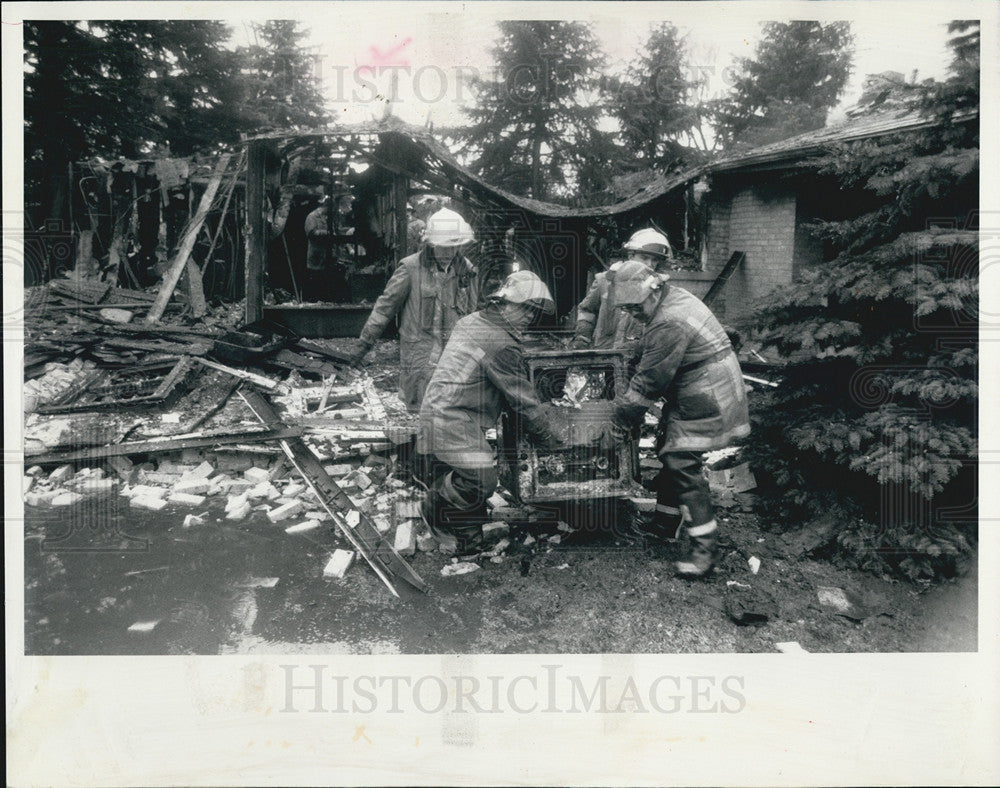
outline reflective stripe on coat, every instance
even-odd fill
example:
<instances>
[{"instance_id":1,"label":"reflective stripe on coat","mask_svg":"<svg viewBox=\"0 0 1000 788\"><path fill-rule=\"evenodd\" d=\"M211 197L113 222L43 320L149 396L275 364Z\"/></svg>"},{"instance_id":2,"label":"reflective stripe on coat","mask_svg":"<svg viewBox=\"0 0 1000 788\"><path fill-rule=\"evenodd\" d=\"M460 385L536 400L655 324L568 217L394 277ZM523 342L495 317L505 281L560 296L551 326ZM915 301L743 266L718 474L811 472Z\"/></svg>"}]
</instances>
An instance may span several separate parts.
<instances>
[{"instance_id":1,"label":"reflective stripe on coat","mask_svg":"<svg viewBox=\"0 0 1000 788\"><path fill-rule=\"evenodd\" d=\"M616 407L616 419L623 424L636 423L651 402L662 397L666 400L663 412L664 442L659 453L678 451L709 451L727 447L736 439L749 435L750 430L746 392L739 363L724 330L710 310L697 298L681 288L667 286L653 317L647 325L641 341L642 355L628 391Z\"/></svg>"},{"instance_id":2,"label":"reflective stripe on coat","mask_svg":"<svg viewBox=\"0 0 1000 788\"><path fill-rule=\"evenodd\" d=\"M492 464L494 453L485 436L486 430L495 428L502 409L507 408L518 415L527 430L543 441L549 439L549 415L545 406L540 403L528 379L520 349L520 337L502 322L496 307L490 307L459 320L427 386L420 413L417 451L422 454L432 454L456 468L473 468Z\"/></svg>"}]
</instances>

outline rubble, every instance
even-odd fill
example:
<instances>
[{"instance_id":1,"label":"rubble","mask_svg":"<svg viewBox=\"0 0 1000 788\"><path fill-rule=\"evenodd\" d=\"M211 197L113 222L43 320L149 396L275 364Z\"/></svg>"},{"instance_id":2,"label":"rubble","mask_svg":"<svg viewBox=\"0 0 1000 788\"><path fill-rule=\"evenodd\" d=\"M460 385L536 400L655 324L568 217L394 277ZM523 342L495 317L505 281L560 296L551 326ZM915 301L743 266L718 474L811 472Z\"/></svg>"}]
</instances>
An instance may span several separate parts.
<instances>
[{"instance_id":1,"label":"rubble","mask_svg":"<svg viewBox=\"0 0 1000 788\"><path fill-rule=\"evenodd\" d=\"M315 519L307 519L301 523L285 528L285 533L290 534L302 533L313 530L320 527L321 523Z\"/></svg>"},{"instance_id":2,"label":"rubble","mask_svg":"<svg viewBox=\"0 0 1000 788\"><path fill-rule=\"evenodd\" d=\"M172 492L180 494L197 495L207 493L210 484L204 479L182 479L174 483Z\"/></svg>"},{"instance_id":3,"label":"rubble","mask_svg":"<svg viewBox=\"0 0 1000 788\"><path fill-rule=\"evenodd\" d=\"M416 538L416 549L420 552L432 552L438 548L438 540L429 532L420 533Z\"/></svg>"},{"instance_id":4,"label":"rubble","mask_svg":"<svg viewBox=\"0 0 1000 788\"><path fill-rule=\"evenodd\" d=\"M135 496L130 499L130 505L135 508L146 509L156 511L160 510L167 506L167 501L162 498L143 495Z\"/></svg>"},{"instance_id":5,"label":"rubble","mask_svg":"<svg viewBox=\"0 0 1000 788\"><path fill-rule=\"evenodd\" d=\"M245 493L242 494L230 495L227 500L225 511L227 514L236 509L240 508L246 504L248 504L248 495Z\"/></svg>"},{"instance_id":6,"label":"rubble","mask_svg":"<svg viewBox=\"0 0 1000 788\"><path fill-rule=\"evenodd\" d=\"M227 520L238 521L243 520L251 512L251 506L249 502L244 500L243 502L227 510L226 517Z\"/></svg>"},{"instance_id":7,"label":"rubble","mask_svg":"<svg viewBox=\"0 0 1000 788\"><path fill-rule=\"evenodd\" d=\"M458 562L446 565L441 570L440 574L446 577L462 575L471 573L481 569L480 565L470 562Z\"/></svg>"},{"instance_id":8,"label":"rubble","mask_svg":"<svg viewBox=\"0 0 1000 788\"><path fill-rule=\"evenodd\" d=\"M126 495L132 499L137 497L156 498L162 498L167 492L164 488L153 486L140 484L129 488L123 488L121 494Z\"/></svg>"},{"instance_id":9,"label":"rubble","mask_svg":"<svg viewBox=\"0 0 1000 788\"><path fill-rule=\"evenodd\" d=\"M167 500L170 503L194 506L201 506L206 499L206 495L198 495L181 492L173 492L168 495Z\"/></svg>"},{"instance_id":10,"label":"rubble","mask_svg":"<svg viewBox=\"0 0 1000 788\"><path fill-rule=\"evenodd\" d=\"M267 516L270 521L276 523L294 516L298 514L303 510L303 504L299 501L295 500L282 505L268 512Z\"/></svg>"},{"instance_id":11,"label":"rubble","mask_svg":"<svg viewBox=\"0 0 1000 788\"><path fill-rule=\"evenodd\" d=\"M483 536L488 540L499 537L506 536L510 530L509 523L496 521L494 522L485 523L482 527Z\"/></svg>"},{"instance_id":12,"label":"rubble","mask_svg":"<svg viewBox=\"0 0 1000 788\"><path fill-rule=\"evenodd\" d=\"M420 505L417 501L404 500L396 501L396 516L398 520L403 520L421 518Z\"/></svg>"},{"instance_id":13,"label":"rubble","mask_svg":"<svg viewBox=\"0 0 1000 788\"><path fill-rule=\"evenodd\" d=\"M48 480L53 483L59 483L69 478L73 473L73 469L71 465L66 464L57 468L50 473Z\"/></svg>"},{"instance_id":14,"label":"rubble","mask_svg":"<svg viewBox=\"0 0 1000 788\"><path fill-rule=\"evenodd\" d=\"M115 484L114 480L108 479L92 478L82 481L78 488L81 492L90 493L109 492L114 488Z\"/></svg>"},{"instance_id":15,"label":"rubble","mask_svg":"<svg viewBox=\"0 0 1000 788\"><path fill-rule=\"evenodd\" d=\"M330 475L334 477L344 477L352 473L354 469L352 465L348 463L342 463L340 464L335 464L324 466L324 470Z\"/></svg>"},{"instance_id":16,"label":"rubble","mask_svg":"<svg viewBox=\"0 0 1000 788\"><path fill-rule=\"evenodd\" d=\"M343 577L353 561L355 555L353 551L338 549L334 553L324 568L323 573L324 577L339 579Z\"/></svg>"},{"instance_id":17,"label":"rubble","mask_svg":"<svg viewBox=\"0 0 1000 788\"><path fill-rule=\"evenodd\" d=\"M70 506L75 504L84 498L80 493L72 491L62 491L51 499L50 505L54 507L65 506Z\"/></svg>"},{"instance_id":18,"label":"rubble","mask_svg":"<svg viewBox=\"0 0 1000 788\"><path fill-rule=\"evenodd\" d=\"M117 492L137 511L158 511L170 506L189 509L181 515L185 529L206 523L212 508L231 523L247 519L257 507L289 534L307 533L330 521L328 493L305 481L285 456L278 441L307 437L312 453L349 489L332 510L342 512L357 533L388 539L405 555L413 555L421 526L416 491L395 465L394 448L406 446L416 424L403 408L387 410L368 376L346 371L344 354L319 342L284 340L269 366L262 357L235 359L222 353L234 333L220 331L210 316L205 324L193 327L176 325L175 303L166 303L162 318L141 320L144 312L162 301L156 294L126 291L106 283L62 280L41 292L73 303L46 316L53 324L26 331L25 391L31 398L29 412L52 406L71 409L72 418L56 418L56 412L34 412L26 419L24 497L27 506L72 505L86 496ZM237 387L250 385L267 390L300 415L293 424L263 427ZM420 586L419 578L397 565L392 571ZM150 396L168 379L174 384L163 398ZM421 533L421 548L435 549L434 537ZM321 369L324 381L319 387L305 379ZM224 320L240 320L241 310L232 309ZM329 532L339 541L349 538L342 531ZM111 382L129 380L131 388Z\"/></svg>"},{"instance_id":19,"label":"rubble","mask_svg":"<svg viewBox=\"0 0 1000 788\"><path fill-rule=\"evenodd\" d=\"M271 482L271 476L269 471L263 468L255 467L250 467L244 473L244 478L256 485L258 485Z\"/></svg>"},{"instance_id":20,"label":"rubble","mask_svg":"<svg viewBox=\"0 0 1000 788\"><path fill-rule=\"evenodd\" d=\"M393 546L394 550L401 555L406 556L412 556L416 550L416 536L414 526L412 520L404 520L399 523L396 530Z\"/></svg>"},{"instance_id":21,"label":"rubble","mask_svg":"<svg viewBox=\"0 0 1000 788\"><path fill-rule=\"evenodd\" d=\"M215 467L209 461L204 461L196 467L192 469L188 469L183 472L183 477L190 480L205 479L209 479L215 472Z\"/></svg>"},{"instance_id":22,"label":"rubble","mask_svg":"<svg viewBox=\"0 0 1000 788\"><path fill-rule=\"evenodd\" d=\"M24 501L27 506L41 507L50 505L52 500L60 493L54 490L41 492L29 492L24 497Z\"/></svg>"}]
</instances>

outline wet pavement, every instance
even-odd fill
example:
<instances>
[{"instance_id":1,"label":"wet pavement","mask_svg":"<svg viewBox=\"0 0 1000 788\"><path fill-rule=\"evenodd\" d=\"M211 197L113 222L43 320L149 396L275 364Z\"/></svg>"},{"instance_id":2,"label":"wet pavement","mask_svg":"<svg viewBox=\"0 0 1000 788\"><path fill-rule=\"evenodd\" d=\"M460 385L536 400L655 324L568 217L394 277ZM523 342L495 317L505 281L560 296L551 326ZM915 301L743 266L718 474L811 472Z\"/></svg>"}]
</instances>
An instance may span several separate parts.
<instances>
[{"instance_id":1,"label":"wet pavement","mask_svg":"<svg viewBox=\"0 0 1000 788\"><path fill-rule=\"evenodd\" d=\"M323 568L334 548L343 547L330 523L301 534L289 534L258 512L241 522L223 520L223 501L213 502L203 525L182 527L186 508L173 507L137 515L123 496L107 496L62 509L28 508L25 532L25 641L28 654L429 653L774 652L776 642L796 641L809 651L959 651L976 649L976 575L923 592L919 588L811 560L789 561L781 544L760 530L753 515L734 515L723 523L731 547L713 580L691 583L672 577L670 548L652 546L604 529L562 535L548 543L537 525L525 546L526 530L515 526L508 554L479 560L480 569L468 575L442 578L440 571L451 559L439 553L419 553L408 560L432 589L425 595L411 590L396 599L360 558L340 581L323 578ZM755 626L736 626L726 615L727 592L732 581L761 589L777 602L770 619ZM835 615L816 602L817 587L844 587L865 597L874 613L861 622ZM738 544L750 545L764 565L753 575Z\"/></svg>"}]
</instances>

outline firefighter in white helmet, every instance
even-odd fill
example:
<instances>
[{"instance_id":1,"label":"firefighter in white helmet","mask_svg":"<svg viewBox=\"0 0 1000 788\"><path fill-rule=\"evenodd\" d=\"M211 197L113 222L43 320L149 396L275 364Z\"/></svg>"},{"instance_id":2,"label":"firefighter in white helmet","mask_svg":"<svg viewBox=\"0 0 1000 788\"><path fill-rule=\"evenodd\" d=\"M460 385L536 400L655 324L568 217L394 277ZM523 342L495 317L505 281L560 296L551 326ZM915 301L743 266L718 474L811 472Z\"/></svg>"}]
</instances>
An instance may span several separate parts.
<instances>
[{"instance_id":1,"label":"firefighter in white helmet","mask_svg":"<svg viewBox=\"0 0 1000 788\"><path fill-rule=\"evenodd\" d=\"M541 403L530 383L522 359L523 332L545 315L554 313L555 305L548 288L536 274L522 270L510 274L485 308L459 320L428 384L421 408L417 446L421 478L429 489L421 513L432 532L444 543L453 541L458 553L473 553L482 545L482 525L487 519L486 499L494 492L497 482L494 451L486 438L486 431L495 428L503 408L512 414L511 422L531 434L536 445L557 446L560 440L555 435L564 433L558 408Z\"/></svg>"},{"instance_id":2,"label":"firefighter in white helmet","mask_svg":"<svg viewBox=\"0 0 1000 788\"><path fill-rule=\"evenodd\" d=\"M410 412L418 412L426 386L436 363L457 321L479 307L479 292L476 269L461 251L476 240L472 228L457 212L441 208L428 219L423 238L426 245L421 251L403 258L375 305L360 335L361 345L351 358L352 363L359 364L389 323L400 314L400 396Z\"/></svg>"},{"instance_id":3,"label":"firefighter in white helmet","mask_svg":"<svg viewBox=\"0 0 1000 788\"><path fill-rule=\"evenodd\" d=\"M612 265L608 271L597 274L591 287L577 309L577 320L572 348L577 349L593 348L598 349L633 349L637 344L642 332L642 325L614 306L614 271L621 266L620 262ZM668 240L665 235L651 228L636 231L623 247L629 260L639 260L654 268L664 268L672 262L672 251Z\"/></svg>"},{"instance_id":4,"label":"firefighter in white helmet","mask_svg":"<svg viewBox=\"0 0 1000 788\"><path fill-rule=\"evenodd\" d=\"M689 556L676 564L678 574L688 578L706 576L716 561L718 529L703 468L702 453L727 447L750 432L747 402L740 366L727 334L709 309L700 300L683 289L668 285L669 275L657 272L640 261L625 261L615 273L615 305L646 326L640 342L641 358L626 393L617 400L613 418L615 430L637 430L647 409L661 396L666 401L661 419L662 443L659 448L663 466L656 480L658 516L663 503L680 502L691 543Z\"/></svg>"}]
</instances>

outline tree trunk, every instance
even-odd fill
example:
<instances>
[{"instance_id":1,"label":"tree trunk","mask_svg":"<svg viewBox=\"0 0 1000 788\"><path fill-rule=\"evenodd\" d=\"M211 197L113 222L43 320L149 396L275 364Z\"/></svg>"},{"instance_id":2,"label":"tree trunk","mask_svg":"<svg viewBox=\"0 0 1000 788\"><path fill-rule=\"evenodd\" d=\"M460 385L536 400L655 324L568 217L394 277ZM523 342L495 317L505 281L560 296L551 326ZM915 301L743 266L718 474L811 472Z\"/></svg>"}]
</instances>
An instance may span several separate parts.
<instances>
[{"instance_id":1,"label":"tree trunk","mask_svg":"<svg viewBox=\"0 0 1000 788\"><path fill-rule=\"evenodd\" d=\"M543 131L540 127L536 125L532 139L531 162L531 196L535 199L544 199L545 191L541 173L541 148Z\"/></svg>"}]
</instances>

